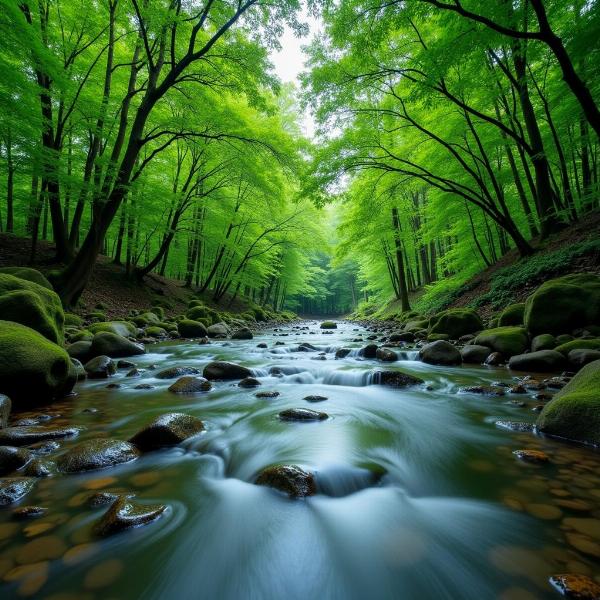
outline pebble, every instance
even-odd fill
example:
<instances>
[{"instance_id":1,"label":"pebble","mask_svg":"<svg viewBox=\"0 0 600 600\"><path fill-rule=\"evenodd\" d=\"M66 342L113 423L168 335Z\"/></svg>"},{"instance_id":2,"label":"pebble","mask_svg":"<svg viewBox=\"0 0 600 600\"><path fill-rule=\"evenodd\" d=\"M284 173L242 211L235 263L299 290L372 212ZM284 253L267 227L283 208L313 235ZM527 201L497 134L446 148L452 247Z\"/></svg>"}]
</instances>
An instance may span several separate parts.
<instances>
[{"instance_id":1,"label":"pebble","mask_svg":"<svg viewBox=\"0 0 600 600\"><path fill-rule=\"evenodd\" d=\"M31 564L43 561L56 559L62 556L67 549L64 541L59 536L51 535L37 538L25 544L18 549L15 557L17 564Z\"/></svg>"},{"instance_id":2,"label":"pebble","mask_svg":"<svg viewBox=\"0 0 600 600\"><path fill-rule=\"evenodd\" d=\"M94 590L103 588L109 586L115 582L124 570L123 562L117 559L109 559L96 565L89 570L85 576L84 581L84 587L89 590Z\"/></svg>"},{"instance_id":3,"label":"pebble","mask_svg":"<svg viewBox=\"0 0 600 600\"><path fill-rule=\"evenodd\" d=\"M534 464L543 464L549 462L549 458L547 454L541 451L535 450L525 449L513 451L513 454L522 461Z\"/></svg>"},{"instance_id":4,"label":"pebble","mask_svg":"<svg viewBox=\"0 0 600 600\"><path fill-rule=\"evenodd\" d=\"M539 519L546 520L552 520L559 519L563 514L561 510L555 506L544 504L530 503L532 504L527 504L526 509L528 513L535 517Z\"/></svg>"},{"instance_id":5,"label":"pebble","mask_svg":"<svg viewBox=\"0 0 600 600\"><path fill-rule=\"evenodd\" d=\"M560 574L550 576L550 582L564 597L571 598L578 600L598 600L600 597L600 584L589 577L577 574Z\"/></svg>"},{"instance_id":6,"label":"pebble","mask_svg":"<svg viewBox=\"0 0 600 600\"><path fill-rule=\"evenodd\" d=\"M4 581L9 582L19 581L17 592L20 596L33 596L41 589L48 579L49 565L48 561L42 561L37 563L18 566L6 573L4 577Z\"/></svg>"}]
</instances>

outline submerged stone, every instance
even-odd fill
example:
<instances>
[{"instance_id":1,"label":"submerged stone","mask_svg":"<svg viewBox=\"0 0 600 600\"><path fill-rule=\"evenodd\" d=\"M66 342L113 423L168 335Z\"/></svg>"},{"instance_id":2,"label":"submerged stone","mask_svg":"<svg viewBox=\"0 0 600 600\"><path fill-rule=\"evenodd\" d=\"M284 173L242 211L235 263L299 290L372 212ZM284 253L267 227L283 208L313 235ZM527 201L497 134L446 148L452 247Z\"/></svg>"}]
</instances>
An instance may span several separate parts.
<instances>
[{"instance_id":1,"label":"submerged stone","mask_svg":"<svg viewBox=\"0 0 600 600\"><path fill-rule=\"evenodd\" d=\"M76 436L82 429L78 427L50 427L38 425L32 426L19 426L0 429L0 444L14 446L27 446L41 441L58 439Z\"/></svg>"},{"instance_id":2,"label":"submerged stone","mask_svg":"<svg viewBox=\"0 0 600 600\"><path fill-rule=\"evenodd\" d=\"M262 392L258 392L254 395L258 398L274 398L279 396L281 392L275 391L260 391Z\"/></svg>"},{"instance_id":3,"label":"submerged stone","mask_svg":"<svg viewBox=\"0 0 600 600\"><path fill-rule=\"evenodd\" d=\"M11 478L0 478L0 506L6 506L18 501L32 490L36 481L34 478L26 477L15 477Z\"/></svg>"},{"instance_id":4,"label":"submerged stone","mask_svg":"<svg viewBox=\"0 0 600 600\"><path fill-rule=\"evenodd\" d=\"M204 430L204 426L203 421L194 416L182 413L169 413L157 417L132 437L129 441L142 450L147 451L157 449L161 447L177 445L186 439Z\"/></svg>"},{"instance_id":5,"label":"submerged stone","mask_svg":"<svg viewBox=\"0 0 600 600\"><path fill-rule=\"evenodd\" d=\"M551 576L549 580L552 585L565 597L577 600L596 600L600 599L600 585L590 577L579 574L561 574Z\"/></svg>"},{"instance_id":6,"label":"submerged stone","mask_svg":"<svg viewBox=\"0 0 600 600\"><path fill-rule=\"evenodd\" d=\"M271 487L287 494L292 498L297 498L311 496L316 493L316 486L313 474L305 471L296 465L276 465L265 468L259 475L256 480L256 484Z\"/></svg>"},{"instance_id":7,"label":"submerged stone","mask_svg":"<svg viewBox=\"0 0 600 600\"><path fill-rule=\"evenodd\" d=\"M188 394L209 391L212 387L210 382L203 377L185 376L180 378L169 387L168 391L179 394Z\"/></svg>"},{"instance_id":8,"label":"submerged stone","mask_svg":"<svg viewBox=\"0 0 600 600\"><path fill-rule=\"evenodd\" d=\"M13 446L0 446L0 475L6 475L18 469L25 467L33 458L32 453L26 449Z\"/></svg>"},{"instance_id":9,"label":"submerged stone","mask_svg":"<svg viewBox=\"0 0 600 600\"><path fill-rule=\"evenodd\" d=\"M284 410L278 414L279 418L286 421L318 421L327 419L328 417L327 413L314 411L310 409L298 408Z\"/></svg>"},{"instance_id":10,"label":"submerged stone","mask_svg":"<svg viewBox=\"0 0 600 600\"><path fill-rule=\"evenodd\" d=\"M186 366L175 366L162 370L154 376L159 379L171 379L180 377L188 375L198 375L202 372L200 370L194 367Z\"/></svg>"},{"instance_id":11,"label":"submerged stone","mask_svg":"<svg viewBox=\"0 0 600 600\"><path fill-rule=\"evenodd\" d=\"M251 370L243 366L237 364L224 361L214 361L205 366L203 372L203 376L209 380L229 380L242 379L253 376Z\"/></svg>"},{"instance_id":12,"label":"submerged stone","mask_svg":"<svg viewBox=\"0 0 600 600\"><path fill-rule=\"evenodd\" d=\"M398 371L375 371L373 374L373 383L377 385L382 385L399 388L417 385L424 383L423 379Z\"/></svg>"},{"instance_id":13,"label":"submerged stone","mask_svg":"<svg viewBox=\"0 0 600 600\"><path fill-rule=\"evenodd\" d=\"M324 396L318 395L310 395L305 397L304 396L304 400L312 403L321 402L327 400L328 398Z\"/></svg>"},{"instance_id":14,"label":"submerged stone","mask_svg":"<svg viewBox=\"0 0 600 600\"><path fill-rule=\"evenodd\" d=\"M512 453L518 458L523 461L536 464L540 464L547 463L549 459L548 455L542 451L526 449L512 451L514 452Z\"/></svg>"},{"instance_id":15,"label":"submerged stone","mask_svg":"<svg viewBox=\"0 0 600 600\"><path fill-rule=\"evenodd\" d=\"M58 467L61 472L68 473L72 473L100 469L131 461L135 459L139 456L139 450L129 442L111 439L91 439L80 443L70 449L58 458Z\"/></svg>"},{"instance_id":16,"label":"submerged stone","mask_svg":"<svg viewBox=\"0 0 600 600\"><path fill-rule=\"evenodd\" d=\"M126 496L119 496L97 523L94 529L97 535L104 536L110 535L133 527L137 527L151 522L157 519L166 510L166 506L157 504L151 505L144 505L134 502Z\"/></svg>"}]
</instances>

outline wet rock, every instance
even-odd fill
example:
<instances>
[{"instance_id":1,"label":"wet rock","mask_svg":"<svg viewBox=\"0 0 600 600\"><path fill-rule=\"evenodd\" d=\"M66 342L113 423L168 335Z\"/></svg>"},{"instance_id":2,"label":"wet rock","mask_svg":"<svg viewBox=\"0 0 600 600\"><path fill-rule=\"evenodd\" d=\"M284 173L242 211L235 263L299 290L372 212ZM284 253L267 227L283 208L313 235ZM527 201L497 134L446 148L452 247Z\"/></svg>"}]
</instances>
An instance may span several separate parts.
<instances>
[{"instance_id":1,"label":"wet rock","mask_svg":"<svg viewBox=\"0 0 600 600\"><path fill-rule=\"evenodd\" d=\"M26 449L13 446L0 446L0 476L6 475L18 469L25 467L33 458L32 453Z\"/></svg>"},{"instance_id":2,"label":"wet rock","mask_svg":"<svg viewBox=\"0 0 600 600\"><path fill-rule=\"evenodd\" d=\"M247 377L243 379L238 383L239 388L240 387L245 388L251 388L260 386L262 384L255 378L251 377Z\"/></svg>"},{"instance_id":3,"label":"wet rock","mask_svg":"<svg viewBox=\"0 0 600 600\"><path fill-rule=\"evenodd\" d=\"M242 340L249 340L253 339L253 333L249 328L245 327L236 330L231 334L231 339Z\"/></svg>"},{"instance_id":4,"label":"wet rock","mask_svg":"<svg viewBox=\"0 0 600 600\"><path fill-rule=\"evenodd\" d=\"M125 337L117 334L105 331L96 334L92 340L91 346L89 352L89 356L95 357L102 356L109 356L112 358L120 358L145 354L145 349L143 345L131 341Z\"/></svg>"},{"instance_id":5,"label":"wet rock","mask_svg":"<svg viewBox=\"0 0 600 600\"><path fill-rule=\"evenodd\" d=\"M83 365L79 360L75 358L71 358L72 370L75 376L77 381L82 381L87 378L87 374Z\"/></svg>"},{"instance_id":6,"label":"wet rock","mask_svg":"<svg viewBox=\"0 0 600 600\"><path fill-rule=\"evenodd\" d=\"M212 387L209 381L203 377L185 376L180 378L169 387L168 391L179 394L189 394L209 391Z\"/></svg>"},{"instance_id":7,"label":"wet rock","mask_svg":"<svg viewBox=\"0 0 600 600\"><path fill-rule=\"evenodd\" d=\"M313 474L305 471L296 465L276 465L265 468L259 475L256 480L256 484L271 487L287 494L292 498L297 498L311 496L316 493L316 486Z\"/></svg>"},{"instance_id":8,"label":"wet rock","mask_svg":"<svg viewBox=\"0 0 600 600\"><path fill-rule=\"evenodd\" d=\"M90 495L87 500L88 504L91 508L95 508L106 505L111 504L120 497L123 495L113 492L102 491L100 492L96 492Z\"/></svg>"},{"instance_id":9,"label":"wet rock","mask_svg":"<svg viewBox=\"0 0 600 600\"><path fill-rule=\"evenodd\" d=\"M398 356L396 352L386 348L378 348L376 352L376 358L383 362L394 362L398 360Z\"/></svg>"},{"instance_id":10,"label":"wet rock","mask_svg":"<svg viewBox=\"0 0 600 600\"><path fill-rule=\"evenodd\" d=\"M237 364L223 361L215 361L207 364L203 371L203 376L209 380L228 380L243 379L247 377L252 377L252 373L250 369Z\"/></svg>"},{"instance_id":11,"label":"wet rock","mask_svg":"<svg viewBox=\"0 0 600 600\"><path fill-rule=\"evenodd\" d=\"M31 491L35 484L36 480L28 477L16 477L12 478L0 478L0 506L6 506L16 502L21 499Z\"/></svg>"},{"instance_id":12,"label":"wet rock","mask_svg":"<svg viewBox=\"0 0 600 600\"><path fill-rule=\"evenodd\" d=\"M157 519L166 509L166 505L144 505L134 502L126 496L120 496L111 506L98 522L95 527L95 531L97 535L104 536L110 535L133 527L137 527L151 522Z\"/></svg>"},{"instance_id":13,"label":"wet rock","mask_svg":"<svg viewBox=\"0 0 600 600\"><path fill-rule=\"evenodd\" d=\"M259 343L258 345L257 343L257 348L265 349L269 347L268 346L266 343Z\"/></svg>"},{"instance_id":14,"label":"wet rock","mask_svg":"<svg viewBox=\"0 0 600 600\"><path fill-rule=\"evenodd\" d=\"M320 349L319 348L309 343L306 342L299 344L298 348L295 350L301 352L306 352L317 351Z\"/></svg>"},{"instance_id":15,"label":"wet rock","mask_svg":"<svg viewBox=\"0 0 600 600\"><path fill-rule=\"evenodd\" d=\"M67 346L66 350L70 357L77 359L83 363L87 362L91 357L90 353L90 349L92 344L91 341L77 341Z\"/></svg>"},{"instance_id":16,"label":"wet rock","mask_svg":"<svg viewBox=\"0 0 600 600\"><path fill-rule=\"evenodd\" d=\"M375 344L368 344L368 345L360 349L358 355L364 358L371 359L377 358L376 357L378 346Z\"/></svg>"},{"instance_id":17,"label":"wet rock","mask_svg":"<svg viewBox=\"0 0 600 600\"><path fill-rule=\"evenodd\" d=\"M558 344L555 337L551 334L543 334L535 336L532 340L531 347L532 351L546 350L550 350L555 348Z\"/></svg>"},{"instance_id":18,"label":"wet rock","mask_svg":"<svg viewBox=\"0 0 600 600\"><path fill-rule=\"evenodd\" d=\"M4 394L0 394L0 429L7 427L11 411L12 404L10 398Z\"/></svg>"},{"instance_id":19,"label":"wet rock","mask_svg":"<svg viewBox=\"0 0 600 600\"><path fill-rule=\"evenodd\" d=\"M207 336L208 332L206 326L201 322L189 319L182 319L178 324L178 330L181 336L185 338L203 338Z\"/></svg>"},{"instance_id":20,"label":"wet rock","mask_svg":"<svg viewBox=\"0 0 600 600\"><path fill-rule=\"evenodd\" d=\"M419 356L422 362L435 365L457 365L462 363L462 357L460 351L453 345L449 342L444 340L438 340L422 347L419 352Z\"/></svg>"},{"instance_id":21,"label":"wet rock","mask_svg":"<svg viewBox=\"0 0 600 600\"><path fill-rule=\"evenodd\" d=\"M506 420L499 420L494 423L499 428L517 432L534 432L534 425L530 423Z\"/></svg>"},{"instance_id":22,"label":"wet rock","mask_svg":"<svg viewBox=\"0 0 600 600\"><path fill-rule=\"evenodd\" d=\"M31 505L27 506L24 506L13 509L12 514L14 518L20 520L24 520L32 518L37 518L43 516L47 513L48 509L44 507L38 506Z\"/></svg>"},{"instance_id":23,"label":"wet rock","mask_svg":"<svg viewBox=\"0 0 600 600\"><path fill-rule=\"evenodd\" d=\"M143 370L142 370L135 368L126 373L126 377L130 378L134 378L141 377Z\"/></svg>"},{"instance_id":24,"label":"wet rock","mask_svg":"<svg viewBox=\"0 0 600 600\"><path fill-rule=\"evenodd\" d=\"M389 341L393 343L402 342L411 343L415 341L415 337L414 333L410 332L400 332L398 333L392 333L389 337Z\"/></svg>"},{"instance_id":25,"label":"wet rock","mask_svg":"<svg viewBox=\"0 0 600 600\"><path fill-rule=\"evenodd\" d=\"M499 352L491 352L485 361L484 364L488 366L500 366L505 364L505 358L503 354Z\"/></svg>"},{"instance_id":26,"label":"wet rock","mask_svg":"<svg viewBox=\"0 0 600 600\"><path fill-rule=\"evenodd\" d=\"M209 338L226 338L229 334L229 329L226 324L222 323L219 323L212 325L207 328L207 333Z\"/></svg>"},{"instance_id":27,"label":"wet rock","mask_svg":"<svg viewBox=\"0 0 600 600\"><path fill-rule=\"evenodd\" d=\"M560 574L551 576L549 581L557 590L560 593L567 598L578 600L600 600L600 585L590 577L579 574Z\"/></svg>"},{"instance_id":28,"label":"wet rock","mask_svg":"<svg viewBox=\"0 0 600 600\"><path fill-rule=\"evenodd\" d=\"M78 427L55 427L38 425L36 426L26 426L8 427L0 430L0 444L12 446L28 446L37 442L77 436L82 429Z\"/></svg>"},{"instance_id":29,"label":"wet rock","mask_svg":"<svg viewBox=\"0 0 600 600\"><path fill-rule=\"evenodd\" d=\"M489 396L504 396L505 394L503 389L491 386L479 385L469 386L461 388L460 391L466 393L470 393Z\"/></svg>"},{"instance_id":30,"label":"wet rock","mask_svg":"<svg viewBox=\"0 0 600 600\"><path fill-rule=\"evenodd\" d=\"M429 334L447 334L451 339L456 339L463 335L477 332L483 329L483 324L478 314L473 309L465 308L456 308L443 311L430 318L429 325Z\"/></svg>"},{"instance_id":31,"label":"wet rock","mask_svg":"<svg viewBox=\"0 0 600 600\"><path fill-rule=\"evenodd\" d=\"M258 398L274 398L279 396L281 392L275 391L260 391L262 392L258 392L254 395Z\"/></svg>"},{"instance_id":32,"label":"wet rock","mask_svg":"<svg viewBox=\"0 0 600 600\"><path fill-rule=\"evenodd\" d=\"M148 451L167 446L171 446L179 444L190 437L204 430L204 424L200 419L194 416L182 413L169 413L157 417L132 437L129 441L143 451Z\"/></svg>"},{"instance_id":33,"label":"wet rock","mask_svg":"<svg viewBox=\"0 0 600 600\"><path fill-rule=\"evenodd\" d=\"M340 348L336 350L335 357L336 359L340 359L344 358L350 354L351 350L352 349L346 348Z\"/></svg>"},{"instance_id":34,"label":"wet rock","mask_svg":"<svg viewBox=\"0 0 600 600\"><path fill-rule=\"evenodd\" d=\"M198 340L198 344L201 345L205 345L210 344L210 341L208 337L203 337Z\"/></svg>"},{"instance_id":35,"label":"wet rock","mask_svg":"<svg viewBox=\"0 0 600 600\"><path fill-rule=\"evenodd\" d=\"M43 441L28 445L28 449L36 456L45 456L52 453L60 448L60 443L54 440L47 441Z\"/></svg>"},{"instance_id":36,"label":"wet rock","mask_svg":"<svg viewBox=\"0 0 600 600\"><path fill-rule=\"evenodd\" d=\"M526 387L521 384L516 384L510 387L510 393L515 394L522 394L527 393Z\"/></svg>"},{"instance_id":37,"label":"wet rock","mask_svg":"<svg viewBox=\"0 0 600 600\"><path fill-rule=\"evenodd\" d=\"M134 389L139 390L146 390L155 389L153 388L155 387L150 384L146 383L142 383L135 386Z\"/></svg>"},{"instance_id":38,"label":"wet rock","mask_svg":"<svg viewBox=\"0 0 600 600\"><path fill-rule=\"evenodd\" d=\"M55 469L54 465L51 461L47 461L41 460L37 458L28 463L24 470L24 474L31 477L39 478L43 478L52 476Z\"/></svg>"},{"instance_id":39,"label":"wet rock","mask_svg":"<svg viewBox=\"0 0 600 600\"><path fill-rule=\"evenodd\" d=\"M325 321L320 324L320 329L337 329L337 323L336 323L332 321Z\"/></svg>"},{"instance_id":40,"label":"wet rock","mask_svg":"<svg viewBox=\"0 0 600 600\"><path fill-rule=\"evenodd\" d=\"M64 454L59 457L57 463L60 471L66 473L72 473L100 469L131 461L135 459L139 456L139 452L135 446L128 442L112 439L104 439L93 439L82 442L71 448Z\"/></svg>"},{"instance_id":41,"label":"wet rock","mask_svg":"<svg viewBox=\"0 0 600 600\"><path fill-rule=\"evenodd\" d=\"M118 389L122 387L122 385L118 383L114 383L114 382L109 384L105 387L108 389Z\"/></svg>"},{"instance_id":42,"label":"wet rock","mask_svg":"<svg viewBox=\"0 0 600 600\"><path fill-rule=\"evenodd\" d=\"M96 356L96 357L87 362L84 366L87 374L90 379L98 379L107 378L115 374L117 370L116 365L112 359L108 356Z\"/></svg>"},{"instance_id":43,"label":"wet rock","mask_svg":"<svg viewBox=\"0 0 600 600\"><path fill-rule=\"evenodd\" d=\"M465 345L460 351L462 358L463 362L471 364L480 364L484 363L487 358L490 354L490 350L487 346L475 345Z\"/></svg>"},{"instance_id":44,"label":"wet rock","mask_svg":"<svg viewBox=\"0 0 600 600\"><path fill-rule=\"evenodd\" d=\"M159 379L169 379L176 378L188 375L198 375L202 372L200 370L194 367L186 366L176 366L169 368L165 369L156 374L155 377Z\"/></svg>"},{"instance_id":45,"label":"wet rock","mask_svg":"<svg viewBox=\"0 0 600 600\"><path fill-rule=\"evenodd\" d=\"M527 449L513 451L513 454L522 461L531 463L536 464L543 464L549 462L549 458L547 454L542 451Z\"/></svg>"},{"instance_id":46,"label":"wet rock","mask_svg":"<svg viewBox=\"0 0 600 600\"><path fill-rule=\"evenodd\" d=\"M318 421L327 419L328 415L323 412L319 412L308 409L300 408L286 409L278 414L279 418L286 421Z\"/></svg>"},{"instance_id":47,"label":"wet rock","mask_svg":"<svg viewBox=\"0 0 600 600\"><path fill-rule=\"evenodd\" d=\"M401 388L425 383L422 379L399 371L375 371L373 374L373 383L377 385L384 385L392 387Z\"/></svg>"},{"instance_id":48,"label":"wet rock","mask_svg":"<svg viewBox=\"0 0 600 600\"><path fill-rule=\"evenodd\" d=\"M554 350L539 350L539 351L516 355L512 356L509 361L509 368L513 370L540 372L549 372L558 371L566 366L566 362L565 358L561 353Z\"/></svg>"},{"instance_id":49,"label":"wet rock","mask_svg":"<svg viewBox=\"0 0 600 600\"><path fill-rule=\"evenodd\" d=\"M321 402L327 400L328 398L324 396L318 395L309 395L303 398L305 399L303 400L313 403Z\"/></svg>"},{"instance_id":50,"label":"wet rock","mask_svg":"<svg viewBox=\"0 0 600 600\"><path fill-rule=\"evenodd\" d=\"M597 360L600 360L600 350L588 349L579 348L581 349L572 349L568 354L568 362L570 367L576 371L582 368L586 365Z\"/></svg>"},{"instance_id":51,"label":"wet rock","mask_svg":"<svg viewBox=\"0 0 600 600\"><path fill-rule=\"evenodd\" d=\"M131 361L120 359L122 360L118 360L117 364L117 368L120 369L129 369L136 368L136 364Z\"/></svg>"}]
</instances>

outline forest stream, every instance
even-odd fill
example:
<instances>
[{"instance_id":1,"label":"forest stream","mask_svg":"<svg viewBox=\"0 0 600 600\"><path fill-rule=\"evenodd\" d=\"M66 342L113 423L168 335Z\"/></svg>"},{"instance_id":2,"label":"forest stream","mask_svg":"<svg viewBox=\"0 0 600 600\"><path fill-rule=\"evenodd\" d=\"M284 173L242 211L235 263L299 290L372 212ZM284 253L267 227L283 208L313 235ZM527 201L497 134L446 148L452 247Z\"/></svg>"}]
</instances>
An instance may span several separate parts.
<instances>
[{"instance_id":1,"label":"forest stream","mask_svg":"<svg viewBox=\"0 0 600 600\"><path fill-rule=\"evenodd\" d=\"M59 441L60 448L45 444L50 459L82 440L104 437L126 440L157 415L180 411L203 419L205 431L172 448L145 453L136 460L104 470L44 477L27 497L27 504L48 508L41 518L16 521L9 510L0 512L0 564L3 572L21 565L20 577L4 585L3 598L29 596L52 599L325 598L441 598L521 600L558 597L548 578L559 573L594 573L600 559L600 455L591 449L505 427L507 423L534 423L540 385L525 382L526 392L514 395L505 384L514 385L516 376L505 368L472 366L436 367L417 361L417 351L407 348L391 366L357 355L372 333L347 321L327 333L314 321L259 332L252 340L215 340L205 345L181 340L150 345L147 354L132 358L142 374L127 378L127 368L108 380L90 380L77 384L74 395L41 411L17 414L15 419L81 427L80 435ZM155 378L158 371L175 366L203 367L211 360L227 360L251 368L261 386L244 390L235 381L216 382L208 392L180 396L167 390L174 381ZM140 504L164 504L168 508L152 523L102 538L94 534L94 526L108 507L89 507L89 496L100 491L131 493ZM272 464L294 464L315 475L316 495L298 500L254 482L262 469ZM423 379L426 383L401 389L375 384L374 370L398 370ZM290 407L324 411L328 418L313 422L290 422L277 416ZM543 451L550 460L540 465L522 461L513 452L523 449ZM507 393L494 397L461 391L466 386L493 384ZM344 358L334 358L340 347L354 349ZM277 397L256 397L257 392L280 392ZM325 397L317 403L305 400L307 396Z\"/></svg>"}]
</instances>

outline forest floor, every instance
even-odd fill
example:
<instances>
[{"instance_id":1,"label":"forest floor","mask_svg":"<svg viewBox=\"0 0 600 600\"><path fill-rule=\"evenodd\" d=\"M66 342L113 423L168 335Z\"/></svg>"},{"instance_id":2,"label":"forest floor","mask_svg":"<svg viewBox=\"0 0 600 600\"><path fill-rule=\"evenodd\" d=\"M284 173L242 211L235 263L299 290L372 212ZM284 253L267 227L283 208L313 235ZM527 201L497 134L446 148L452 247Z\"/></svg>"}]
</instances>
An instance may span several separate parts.
<instances>
[{"instance_id":1,"label":"forest floor","mask_svg":"<svg viewBox=\"0 0 600 600\"><path fill-rule=\"evenodd\" d=\"M185 288L183 282L153 274L146 276L142 283L126 276L125 267L113 263L109 257L100 255L89 283L84 291L79 304L75 312L88 312L101 304L103 312L111 319L126 317L132 309L143 310L158 305L163 307L167 316L185 313L189 301L192 297L203 299L207 305L231 312L243 312L247 306L239 301L230 306L227 300L218 305L211 301L210 296L204 297L191 288ZM46 241L39 241L35 264L30 264L29 259L31 239L0 232L0 267L11 266L31 266L45 274L60 267L54 260L54 245Z\"/></svg>"}]
</instances>

